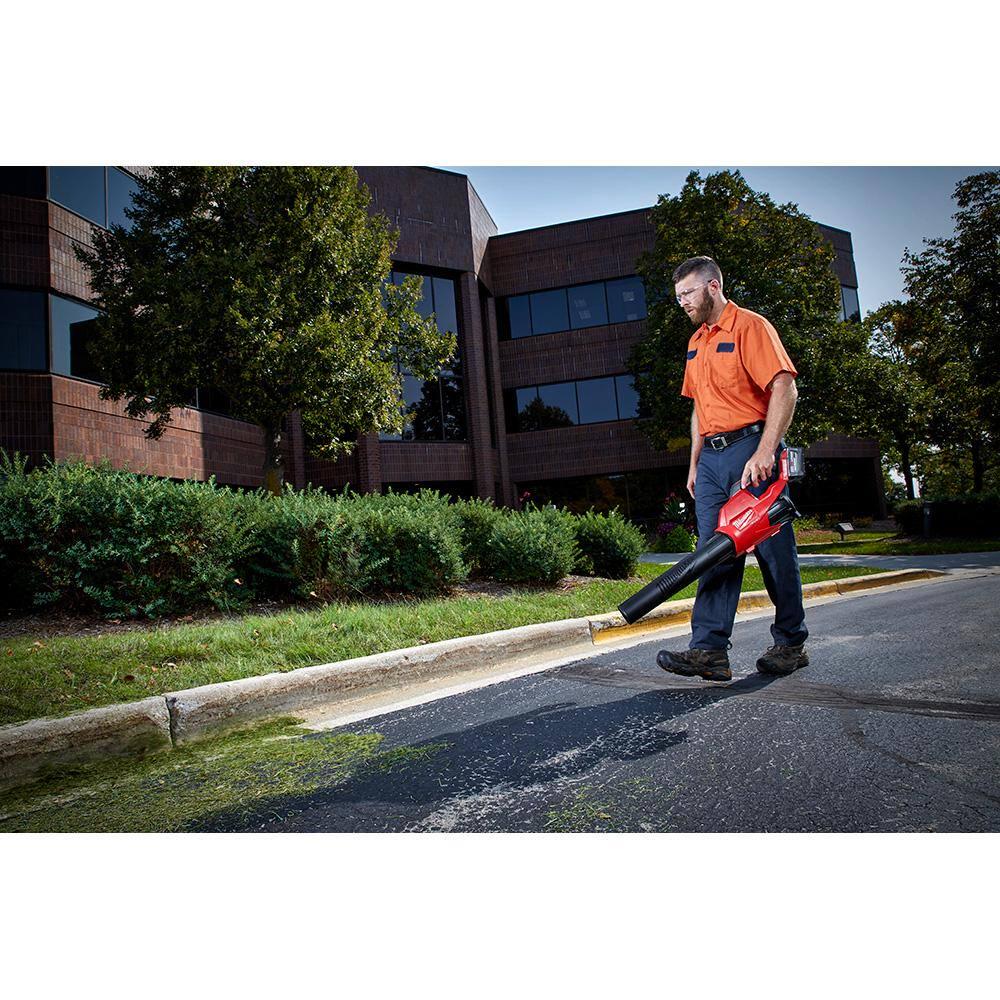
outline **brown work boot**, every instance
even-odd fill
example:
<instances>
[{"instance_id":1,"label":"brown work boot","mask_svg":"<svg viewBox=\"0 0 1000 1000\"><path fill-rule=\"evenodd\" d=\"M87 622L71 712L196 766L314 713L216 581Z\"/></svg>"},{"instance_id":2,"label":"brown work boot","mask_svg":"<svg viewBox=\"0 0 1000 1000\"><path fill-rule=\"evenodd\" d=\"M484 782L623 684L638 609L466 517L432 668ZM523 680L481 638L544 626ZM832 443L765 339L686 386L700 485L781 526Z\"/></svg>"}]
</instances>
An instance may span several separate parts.
<instances>
[{"instance_id":1,"label":"brown work boot","mask_svg":"<svg viewBox=\"0 0 1000 1000\"><path fill-rule=\"evenodd\" d=\"M757 670L761 673L770 675L781 676L787 675L802 667L808 665L809 659L803 645L792 646L786 645L773 645L757 661Z\"/></svg>"},{"instance_id":2,"label":"brown work boot","mask_svg":"<svg viewBox=\"0 0 1000 1000\"><path fill-rule=\"evenodd\" d=\"M694 648L679 652L663 650L658 653L656 661L663 670L685 676L699 676L710 681L731 681L732 675L727 651L723 649L714 650L708 649Z\"/></svg>"}]
</instances>

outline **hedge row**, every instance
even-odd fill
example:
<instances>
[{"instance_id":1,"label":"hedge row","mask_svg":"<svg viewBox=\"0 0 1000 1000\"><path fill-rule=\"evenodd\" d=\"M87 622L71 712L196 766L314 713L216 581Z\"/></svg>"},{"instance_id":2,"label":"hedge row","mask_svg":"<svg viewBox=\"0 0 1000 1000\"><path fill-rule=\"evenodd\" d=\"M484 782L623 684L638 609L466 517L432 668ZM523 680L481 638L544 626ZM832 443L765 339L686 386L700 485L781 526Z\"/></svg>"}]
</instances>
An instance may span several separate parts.
<instances>
[{"instance_id":1,"label":"hedge row","mask_svg":"<svg viewBox=\"0 0 1000 1000\"><path fill-rule=\"evenodd\" d=\"M954 497L934 497L901 501L895 506L894 517L905 535L922 535L924 528L924 508L925 502L930 504L930 520L929 527L931 536L973 537L996 537L1000 523L1000 494L983 492Z\"/></svg>"},{"instance_id":2,"label":"hedge row","mask_svg":"<svg viewBox=\"0 0 1000 1000\"><path fill-rule=\"evenodd\" d=\"M473 572L505 582L551 583L572 572L619 578L631 576L644 543L640 532L617 513L576 515L549 508L512 512L484 500L456 501L439 493L364 495L288 489L280 496L230 489L211 482L175 482L82 463L59 463L28 472L22 459L3 456L0 462L0 603L9 608L59 604L94 609L115 616L156 616L206 606L233 611L260 597L366 597L387 594L429 595L443 592Z\"/></svg>"}]
</instances>

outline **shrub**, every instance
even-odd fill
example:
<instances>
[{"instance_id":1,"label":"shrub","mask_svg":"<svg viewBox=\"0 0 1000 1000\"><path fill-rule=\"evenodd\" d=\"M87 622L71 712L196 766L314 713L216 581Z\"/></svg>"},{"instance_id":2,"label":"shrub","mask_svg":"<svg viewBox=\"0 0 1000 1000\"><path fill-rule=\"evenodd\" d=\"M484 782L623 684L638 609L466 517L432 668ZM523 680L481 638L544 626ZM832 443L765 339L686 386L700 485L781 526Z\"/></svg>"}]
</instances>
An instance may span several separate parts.
<instances>
[{"instance_id":1,"label":"shrub","mask_svg":"<svg viewBox=\"0 0 1000 1000\"><path fill-rule=\"evenodd\" d=\"M95 468L79 462L51 465L27 473L6 461L0 480L0 572L7 582L4 595L11 606L65 604L98 609L109 615L153 615L206 603L222 609L239 606L245 599L233 572L233 562L244 544L245 528L233 514L231 493L203 483L178 483L137 476L103 464Z\"/></svg>"},{"instance_id":2,"label":"shrub","mask_svg":"<svg viewBox=\"0 0 1000 1000\"><path fill-rule=\"evenodd\" d=\"M1000 494L984 492L979 494L971 493L959 496L935 496L900 502L895 509L895 518L905 534L920 535L923 531L924 516L923 511L925 502L930 504L930 532L935 536L970 537L982 536L997 537L1000 520Z\"/></svg>"},{"instance_id":3,"label":"shrub","mask_svg":"<svg viewBox=\"0 0 1000 1000\"><path fill-rule=\"evenodd\" d=\"M487 561L490 536L498 519L510 514L495 507L492 501L475 498L455 503L453 510L458 522L464 559L471 570L480 570Z\"/></svg>"},{"instance_id":4,"label":"shrub","mask_svg":"<svg viewBox=\"0 0 1000 1000\"><path fill-rule=\"evenodd\" d=\"M664 535L659 538L657 551L664 552L685 552L694 551L696 544L695 536L678 524Z\"/></svg>"},{"instance_id":5,"label":"shrub","mask_svg":"<svg viewBox=\"0 0 1000 1000\"><path fill-rule=\"evenodd\" d=\"M578 572L615 579L625 579L634 572L638 558L645 546L645 541L641 532L615 510L607 514L588 511L575 519L576 540L580 553L575 567Z\"/></svg>"},{"instance_id":6,"label":"shrub","mask_svg":"<svg viewBox=\"0 0 1000 1000\"><path fill-rule=\"evenodd\" d=\"M491 531L487 547L485 570L496 579L505 582L554 582L572 571L576 560L577 548L572 522L564 512L548 509L531 509L498 518Z\"/></svg>"},{"instance_id":7,"label":"shrub","mask_svg":"<svg viewBox=\"0 0 1000 1000\"><path fill-rule=\"evenodd\" d=\"M326 579L319 581L323 589L346 594L370 594L388 592L401 592L426 595L441 591L465 578L468 570L462 558L461 540L453 517L445 508L432 504L394 504L382 502L379 498L357 497L337 504L336 519L328 526L330 558Z\"/></svg>"}]
</instances>

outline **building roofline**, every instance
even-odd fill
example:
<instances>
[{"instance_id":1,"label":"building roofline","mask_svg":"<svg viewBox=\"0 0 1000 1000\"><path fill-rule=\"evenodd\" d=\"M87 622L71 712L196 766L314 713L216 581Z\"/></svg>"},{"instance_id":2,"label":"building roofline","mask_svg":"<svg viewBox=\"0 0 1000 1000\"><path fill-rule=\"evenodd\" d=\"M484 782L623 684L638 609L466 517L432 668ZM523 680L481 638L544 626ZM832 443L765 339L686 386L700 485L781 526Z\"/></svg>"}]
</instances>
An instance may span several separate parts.
<instances>
[{"instance_id":1,"label":"building roofline","mask_svg":"<svg viewBox=\"0 0 1000 1000\"><path fill-rule=\"evenodd\" d=\"M554 228L586 222L595 221L642 212L650 212L653 206L647 206L634 209L575 219L533 227L529 227L521 230L499 233L491 239Z\"/></svg>"}]
</instances>

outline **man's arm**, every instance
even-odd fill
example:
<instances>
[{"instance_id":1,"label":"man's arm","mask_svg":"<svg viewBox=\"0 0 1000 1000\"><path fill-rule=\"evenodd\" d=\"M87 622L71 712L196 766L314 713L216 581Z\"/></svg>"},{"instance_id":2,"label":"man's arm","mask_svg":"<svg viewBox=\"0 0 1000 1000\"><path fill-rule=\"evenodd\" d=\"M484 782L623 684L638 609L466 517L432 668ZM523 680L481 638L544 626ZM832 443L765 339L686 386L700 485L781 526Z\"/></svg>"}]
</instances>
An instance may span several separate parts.
<instances>
[{"instance_id":1,"label":"man's arm","mask_svg":"<svg viewBox=\"0 0 1000 1000\"><path fill-rule=\"evenodd\" d=\"M691 454L687 487L689 493L693 499L697 472L697 463L703 447L703 439L700 433L696 409L693 407L691 419Z\"/></svg>"},{"instance_id":2,"label":"man's arm","mask_svg":"<svg viewBox=\"0 0 1000 1000\"><path fill-rule=\"evenodd\" d=\"M745 487L749 482L756 486L769 477L775 463L775 453L778 445L791 423L798 395L794 376L787 372L780 372L772 381L770 385L771 395L764 429L757 450L746 464L741 477L741 485Z\"/></svg>"}]
</instances>

